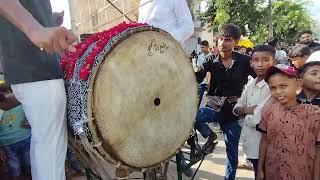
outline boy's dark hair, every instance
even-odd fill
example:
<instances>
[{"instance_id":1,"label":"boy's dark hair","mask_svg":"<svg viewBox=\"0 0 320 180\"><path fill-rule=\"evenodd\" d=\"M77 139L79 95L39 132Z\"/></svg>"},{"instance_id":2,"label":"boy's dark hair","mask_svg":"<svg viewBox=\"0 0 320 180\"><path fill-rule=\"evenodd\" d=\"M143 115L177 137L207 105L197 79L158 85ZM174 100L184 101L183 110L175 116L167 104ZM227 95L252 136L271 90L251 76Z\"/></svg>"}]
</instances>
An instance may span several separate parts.
<instances>
[{"instance_id":1,"label":"boy's dark hair","mask_svg":"<svg viewBox=\"0 0 320 180\"><path fill-rule=\"evenodd\" d=\"M309 62L305 64L298 69L299 77L302 77L305 73L306 72L307 72L310 67L315 66L320 66L320 61L311 61L313 62Z\"/></svg>"},{"instance_id":2,"label":"boy's dark hair","mask_svg":"<svg viewBox=\"0 0 320 180\"><path fill-rule=\"evenodd\" d=\"M232 24L226 24L222 26L219 31L219 36L227 37L231 37L235 40L239 40L241 38L242 32L240 27L236 25Z\"/></svg>"},{"instance_id":3,"label":"boy's dark hair","mask_svg":"<svg viewBox=\"0 0 320 180\"><path fill-rule=\"evenodd\" d=\"M275 54L276 52L274 48L269 45L259 45L255 47L252 51L251 57L255 52L267 52L271 54L273 58L275 58Z\"/></svg>"},{"instance_id":4,"label":"boy's dark hair","mask_svg":"<svg viewBox=\"0 0 320 180\"><path fill-rule=\"evenodd\" d=\"M310 30L305 30L299 33L299 37L300 37L304 34L308 34L313 35L312 31Z\"/></svg>"},{"instance_id":5,"label":"boy's dark hair","mask_svg":"<svg viewBox=\"0 0 320 180\"><path fill-rule=\"evenodd\" d=\"M275 48L279 41L278 38L274 37L270 37L267 41L267 44Z\"/></svg>"},{"instance_id":6,"label":"boy's dark hair","mask_svg":"<svg viewBox=\"0 0 320 180\"><path fill-rule=\"evenodd\" d=\"M205 40L201 42L200 45L207 47L209 47L209 42Z\"/></svg>"},{"instance_id":7,"label":"boy's dark hair","mask_svg":"<svg viewBox=\"0 0 320 180\"><path fill-rule=\"evenodd\" d=\"M311 54L311 48L310 50L309 46L305 45L302 45L300 44L296 46L289 52L288 56L291 58L299 57L310 56Z\"/></svg>"}]
</instances>

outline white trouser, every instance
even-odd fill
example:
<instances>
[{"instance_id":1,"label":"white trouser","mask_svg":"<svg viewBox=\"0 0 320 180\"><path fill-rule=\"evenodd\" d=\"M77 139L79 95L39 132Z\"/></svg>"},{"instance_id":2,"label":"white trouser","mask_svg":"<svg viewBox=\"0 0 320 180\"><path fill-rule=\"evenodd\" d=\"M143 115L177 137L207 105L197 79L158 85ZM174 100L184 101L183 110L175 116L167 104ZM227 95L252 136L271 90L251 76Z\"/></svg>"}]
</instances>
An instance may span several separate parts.
<instances>
[{"instance_id":1,"label":"white trouser","mask_svg":"<svg viewBox=\"0 0 320 180\"><path fill-rule=\"evenodd\" d=\"M51 80L20 84L12 85L12 89L15 96L20 101L22 105L29 123L32 129L32 133L30 151L31 160L32 178L34 180L65 180L65 169L64 167L67 148L67 133L65 116L66 104L66 98L64 84L62 78L57 80Z\"/></svg>"}]
</instances>

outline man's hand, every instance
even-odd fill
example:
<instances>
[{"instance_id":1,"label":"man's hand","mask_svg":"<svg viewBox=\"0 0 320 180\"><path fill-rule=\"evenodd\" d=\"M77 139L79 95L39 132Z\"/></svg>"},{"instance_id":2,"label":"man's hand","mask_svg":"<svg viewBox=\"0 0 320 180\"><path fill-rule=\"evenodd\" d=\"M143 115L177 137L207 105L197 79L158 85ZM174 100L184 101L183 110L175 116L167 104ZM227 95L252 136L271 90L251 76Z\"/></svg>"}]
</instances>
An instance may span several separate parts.
<instances>
[{"instance_id":1,"label":"man's hand","mask_svg":"<svg viewBox=\"0 0 320 180\"><path fill-rule=\"evenodd\" d=\"M261 170L260 169L257 173L257 178L255 179L260 180L264 180L264 172Z\"/></svg>"},{"instance_id":2,"label":"man's hand","mask_svg":"<svg viewBox=\"0 0 320 180\"><path fill-rule=\"evenodd\" d=\"M31 31L29 37L33 44L40 48L42 48L49 53L59 53L65 51L76 52L76 48L71 44L77 40L76 36L63 27L52 27L50 28L41 28Z\"/></svg>"},{"instance_id":3,"label":"man's hand","mask_svg":"<svg viewBox=\"0 0 320 180\"><path fill-rule=\"evenodd\" d=\"M305 109L307 110L308 114L320 114L320 107L316 105L309 104L305 104Z\"/></svg>"},{"instance_id":4,"label":"man's hand","mask_svg":"<svg viewBox=\"0 0 320 180\"><path fill-rule=\"evenodd\" d=\"M240 98L236 96L230 96L232 97L228 97L228 99L227 99L229 103L237 103L237 100Z\"/></svg>"},{"instance_id":5,"label":"man's hand","mask_svg":"<svg viewBox=\"0 0 320 180\"><path fill-rule=\"evenodd\" d=\"M256 104L255 106L247 107L245 109L245 113L248 115L253 115L254 113L254 111L257 106Z\"/></svg>"},{"instance_id":6,"label":"man's hand","mask_svg":"<svg viewBox=\"0 0 320 180\"><path fill-rule=\"evenodd\" d=\"M31 128L26 118L25 120L21 122L20 127L24 129L31 129Z\"/></svg>"}]
</instances>

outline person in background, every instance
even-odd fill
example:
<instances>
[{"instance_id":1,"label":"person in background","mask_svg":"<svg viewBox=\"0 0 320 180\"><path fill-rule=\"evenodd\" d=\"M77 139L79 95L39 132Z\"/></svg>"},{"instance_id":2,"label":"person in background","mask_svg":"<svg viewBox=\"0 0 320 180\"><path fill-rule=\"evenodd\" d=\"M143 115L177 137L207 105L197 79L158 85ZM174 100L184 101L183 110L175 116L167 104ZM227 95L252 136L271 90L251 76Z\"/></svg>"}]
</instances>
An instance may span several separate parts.
<instances>
[{"instance_id":1,"label":"person in background","mask_svg":"<svg viewBox=\"0 0 320 180\"><path fill-rule=\"evenodd\" d=\"M147 2L150 0L140 0L140 4L138 22L142 23L146 23L157 28L167 31L169 33L178 41L183 45L186 40L191 37L194 31L194 26L191 13L186 0L158 0Z\"/></svg>"},{"instance_id":2,"label":"person in background","mask_svg":"<svg viewBox=\"0 0 320 180\"><path fill-rule=\"evenodd\" d=\"M270 37L267 41L266 43L274 48L276 51L275 57L277 64L288 64L288 60L286 52L282 50L279 50L279 42L278 38L274 37Z\"/></svg>"},{"instance_id":3,"label":"person in background","mask_svg":"<svg viewBox=\"0 0 320 180\"><path fill-rule=\"evenodd\" d=\"M315 51L319 50L320 44L315 42L314 42L313 38L313 34L312 31L308 30L304 31L302 31L299 36L299 43L302 44L309 46L309 47L311 50L311 52L315 52Z\"/></svg>"},{"instance_id":4,"label":"person in background","mask_svg":"<svg viewBox=\"0 0 320 180\"><path fill-rule=\"evenodd\" d=\"M260 45L253 49L251 64L257 76L256 78L251 80L246 87L234 108L234 114L243 118L242 134L243 142L243 147L244 153L253 165L256 178L257 174L259 153L259 146L261 137L261 133L256 131L256 125L260 122L261 116L261 109L270 98L270 91L268 86L264 79L267 70L275 64L275 50L271 46L267 45Z\"/></svg>"},{"instance_id":5,"label":"person in background","mask_svg":"<svg viewBox=\"0 0 320 180\"><path fill-rule=\"evenodd\" d=\"M305 64L298 69L299 77L302 81L302 85L303 89L301 93L298 96L298 100L302 103L315 105L320 106L320 61L313 61L315 62L310 62Z\"/></svg>"},{"instance_id":6,"label":"person in background","mask_svg":"<svg viewBox=\"0 0 320 180\"><path fill-rule=\"evenodd\" d=\"M247 48L246 54L250 56L252 55L252 50L254 49L250 48Z\"/></svg>"},{"instance_id":7,"label":"person in background","mask_svg":"<svg viewBox=\"0 0 320 180\"><path fill-rule=\"evenodd\" d=\"M294 67L298 68L305 64L307 60L311 54L311 50L310 49L307 45L303 45L299 44L300 45L295 46L289 53L288 55L291 61L291 62L294 66Z\"/></svg>"},{"instance_id":8,"label":"person in background","mask_svg":"<svg viewBox=\"0 0 320 180\"><path fill-rule=\"evenodd\" d=\"M268 83L271 92L271 96L276 101L263 107L261 121L257 126L257 130L262 133L262 138L260 143L259 154L258 173L257 180L263 180L299 179L310 180L318 180L320 172L320 114L316 113L309 113L303 104L299 104L296 93L302 90L301 83L298 78L298 74L294 67L283 65L279 65L269 68L264 80Z\"/></svg>"},{"instance_id":9,"label":"person in background","mask_svg":"<svg viewBox=\"0 0 320 180\"><path fill-rule=\"evenodd\" d=\"M34 180L65 180L65 170L64 166L67 148L67 131L65 118L66 102L66 97L62 71L59 66L57 53L68 51L75 52L76 50L72 44L78 38L64 27L54 27L53 17L50 0L0 0L0 54L4 72L5 80L11 87L15 96L21 103L28 121L31 127L32 134L31 138L30 151L32 178Z\"/></svg>"},{"instance_id":10,"label":"person in background","mask_svg":"<svg viewBox=\"0 0 320 180\"><path fill-rule=\"evenodd\" d=\"M27 177L31 175L30 152L30 147L31 131L30 127L27 122L23 109L21 105L14 96L9 87L5 83L1 83L0 86L0 145L3 150L8 172L9 177L7 178L14 180L19 180L23 176L27 176Z\"/></svg>"},{"instance_id":11,"label":"person in background","mask_svg":"<svg viewBox=\"0 0 320 180\"><path fill-rule=\"evenodd\" d=\"M199 54L195 60L196 62L193 63L194 70L196 74L196 78L198 83L198 93L199 101L198 105L199 107L205 91L208 87L210 82L211 75L210 72L205 72L204 69L205 69L204 66L205 65L211 64L214 58L213 54L211 53L209 49L209 45L208 41L205 40L200 43L200 45L201 53Z\"/></svg>"},{"instance_id":12,"label":"person in background","mask_svg":"<svg viewBox=\"0 0 320 180\"><path fill-rule=\"evenodd\" d=\"M238 47L238 51L236 51L243 55L244 55L248 54L245 52L247 52L247 48L243 46L239 46L241 47Z\"/></svg>"}]
</instances>

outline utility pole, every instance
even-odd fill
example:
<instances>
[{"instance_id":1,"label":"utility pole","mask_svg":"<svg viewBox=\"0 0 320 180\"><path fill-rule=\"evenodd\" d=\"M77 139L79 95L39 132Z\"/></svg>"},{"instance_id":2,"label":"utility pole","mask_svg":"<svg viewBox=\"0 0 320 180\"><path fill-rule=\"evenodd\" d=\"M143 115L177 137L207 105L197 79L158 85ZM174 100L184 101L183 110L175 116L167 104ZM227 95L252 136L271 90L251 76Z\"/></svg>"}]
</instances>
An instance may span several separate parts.
<instances>
[{"instance_id":1,"label":"utility pole","mask_svg":"<svg viewBox=\"0 0 320 180\"><path fill-rule=\"evenodd\" d=\"M75 7L73 3L74 3L74 0L68 0L69 6L70 17L71 23L71 31L74 33L76 33L77 29L76 31L76 24L74 10Z\"/></svg>"},{"instance_id":2,"label":"utility pole","mask_svg":"<svg viewBox=\"0 0 320 180\"><path fill-rule=\"evenodd\" d=\"M269 25L269 37L273 37L273 22L272 7L272 0L268 0L269 2L269 23L268 21Z\"/></svg>"}]
</instances>

